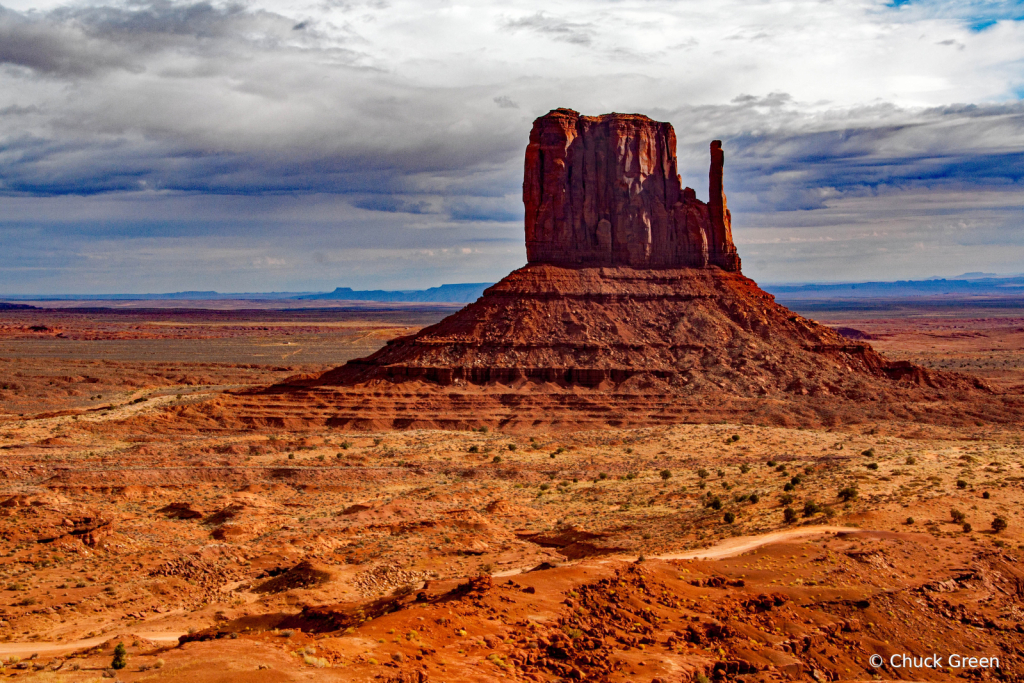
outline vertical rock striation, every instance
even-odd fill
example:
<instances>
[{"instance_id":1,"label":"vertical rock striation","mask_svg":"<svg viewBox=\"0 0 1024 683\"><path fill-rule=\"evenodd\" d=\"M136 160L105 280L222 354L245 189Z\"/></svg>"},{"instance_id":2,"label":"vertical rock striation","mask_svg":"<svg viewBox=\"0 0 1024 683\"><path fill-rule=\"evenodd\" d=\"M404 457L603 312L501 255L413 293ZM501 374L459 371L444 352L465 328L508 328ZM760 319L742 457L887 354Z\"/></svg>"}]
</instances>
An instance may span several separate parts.
<instances>
[{"instance_id":1,"label":"vertical rock striation","mask_svg":"<svg viewBox=\"0 0 1024 683\"><path fill-rule=\"evenodd\" d=\"M698 200L693 189L682 187L677 168L675 132L670 124L634 114L609 114L590 118L568 109L557 109L535 120L526 154L523 195L526 212L526 244L529 263L650 268L701 267L712 265L738 273L741 264L732 240L731 221L722 186L724 156L720 141L712 141L708 204Z\"/></svg>"}]
</instances>

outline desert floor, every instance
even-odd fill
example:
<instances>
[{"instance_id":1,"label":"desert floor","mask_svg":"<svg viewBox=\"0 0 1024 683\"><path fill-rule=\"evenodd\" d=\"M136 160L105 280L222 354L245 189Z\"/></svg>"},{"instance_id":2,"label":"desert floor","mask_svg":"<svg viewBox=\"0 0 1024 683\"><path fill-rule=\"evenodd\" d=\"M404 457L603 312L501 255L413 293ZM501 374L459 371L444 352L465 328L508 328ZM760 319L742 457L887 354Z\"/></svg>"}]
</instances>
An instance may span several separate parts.
<instances>
[{"instance_id":1,"label":"desert floor","mask_svg":"<svg viewBox=\"0 0 1024 683\"><path fill-rule=\"evenodd\" d=\"M641 683L699 680L943 680L957 678L1024 680L1024 489L1024 436L1019 425L978 422L967 428L897 422L864 422L823 430L722 423L509 435L492 430L358 433L306 428L166 429L168 417L184 404L200 410L224 392L332 368L443 317L451 309L410 307L393 310L300 310L52 309L0 312L0 669L0 675L27 681L252 681L393 681L600 680ZM998 392L1024 395L1024 309L964 305L957 307L851 307L800 311L824 323L857 329L888 357L979 375ZM942 668L897 668L890 656L941 654ZM998 657L998 670L979 660L955 666L948 656ZM114 646L127 647L127 667L110 671Z\"/></svg>"}]
</instances>

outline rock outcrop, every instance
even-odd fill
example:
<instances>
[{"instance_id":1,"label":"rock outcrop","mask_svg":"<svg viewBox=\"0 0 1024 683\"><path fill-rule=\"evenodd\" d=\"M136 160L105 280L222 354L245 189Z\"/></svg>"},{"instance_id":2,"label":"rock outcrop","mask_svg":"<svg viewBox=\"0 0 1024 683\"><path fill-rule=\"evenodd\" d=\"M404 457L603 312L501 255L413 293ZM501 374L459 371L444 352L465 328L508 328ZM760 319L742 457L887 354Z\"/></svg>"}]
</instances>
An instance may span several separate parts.
<instances>
[{"instance_id":1,"label":"rock outcrop","mask_svg":"<svg viewBox=\"0 0 1024 683\"><path fill-rule=\"evenodd\" d=\"M526 153L523 193L526 215L526 243L529 262L561 265L628 266L639 268L665 268L717 266L727 271L739 272L741 263L732 240L731 221L723 189L724 156L720 141L712 141L708 204L697 199L695 190L683 187L677 170L676 139L672 125L635 114L609 114L590 118L568 109L557 109L535 120Z\"/></svg>"},{"instance_id":2,"label":"rock outcrop","mask_svg":"<svg viewBox=\"0 0 1024 683\"><path fill-rule=\"evenodd\" d=\"M719 141L712 142L708 204L698 201L693 190L680 187L672 126L637 115L586 116L561 108L535 121L526 155L524 193L528 263L488 289L478 301L411 336L396 338L372 355L314 377L300 377L265 390L258 403L234 406L236 418L284 424L307 419L342 428L459 428L469 424L519 425L523 428L667 423L697 419L735 419L749 411L777 424L798 423L814 412L830 423L849 406L882 405L900 415L906 402L936 401L953 392L986 392L977 379L887 360L868 345L789 311L740 272L722 182L724 156ZM305 391L322 409L314 419L307 404L299 408L287 396Z\"/></svg>"}]
</instances>

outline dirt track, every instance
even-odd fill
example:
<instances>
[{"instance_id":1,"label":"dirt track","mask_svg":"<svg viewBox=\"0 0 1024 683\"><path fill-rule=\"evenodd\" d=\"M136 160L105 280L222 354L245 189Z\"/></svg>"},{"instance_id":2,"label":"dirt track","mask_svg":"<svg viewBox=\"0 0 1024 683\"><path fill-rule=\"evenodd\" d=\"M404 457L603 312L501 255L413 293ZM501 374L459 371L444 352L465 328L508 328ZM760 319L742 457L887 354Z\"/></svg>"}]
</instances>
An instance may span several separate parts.
<instances>
[{"instance_id":1,"label":"dirt track","mask_svg":"<svg viewBox=\"0 0 1024 683\"><path fill-rule=\"evenodd\" d=\"M0 644L0 656L7 657L13 656L24 657L34 654L68 652L83 649L91 648L106 642L117 636L105 635L74 641L27 642L29 643L10 642ZM130 634L143 639L160 643L177 643L179 638L183 633L152 632L140 631Z\"/></svg>"}]
</instances>

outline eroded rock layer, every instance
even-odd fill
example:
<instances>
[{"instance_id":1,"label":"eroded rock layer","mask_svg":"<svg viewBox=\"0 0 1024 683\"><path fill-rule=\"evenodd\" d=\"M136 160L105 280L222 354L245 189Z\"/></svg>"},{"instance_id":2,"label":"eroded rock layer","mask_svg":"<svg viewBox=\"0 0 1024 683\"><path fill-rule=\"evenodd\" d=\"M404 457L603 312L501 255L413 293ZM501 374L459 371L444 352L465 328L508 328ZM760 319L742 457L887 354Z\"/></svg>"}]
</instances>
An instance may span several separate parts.
<instances>
[{"instance_id":1,"label":"eroded rock layer","mask_svg":"<svg viewBox=\"0 0 1024 683\"><path fill-rule=\"evenodd\" d=\"M720 141L712 141L708 204L697 200L695 190L682 187L677 168L675 132L670 124L634 114L609 114L590 118L568 109L557 109L535 121L526 153L523 193L526 215L526 244L529 263L619 265L643 268L700 267L714 264L727 271L740 271L740 262L731 235L731 218L723 189L724 155Z\"/></svg>"},{"instance_id":2,"label":"eroded rock layer","mask_svg":"<svg viewBox=\"0 0 1024 683\"><path fill-rule=\"evenodd\" d=\"M305 383L310 386L345 386L381 380L391 382L423 381L442 386L542 383L612 390L655 389L684 394L720 392L743 396L795 393L865 398L878 392L875 383L902 380L934 388L971 388L976 381L963 376L931 372L907 363L889 362L864 343L858 343L782 307L747 277L714 267L701 269L570 268L538 263L517 270L486 291L482 299L413 336L396 339L370 357L354 361Z\"/></svg>"}]
</instances>

